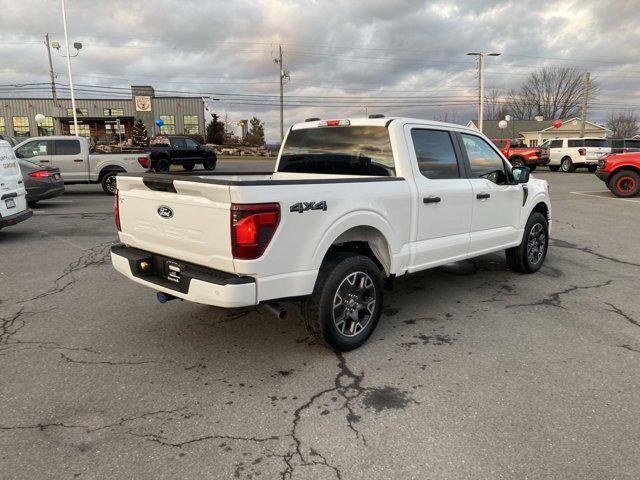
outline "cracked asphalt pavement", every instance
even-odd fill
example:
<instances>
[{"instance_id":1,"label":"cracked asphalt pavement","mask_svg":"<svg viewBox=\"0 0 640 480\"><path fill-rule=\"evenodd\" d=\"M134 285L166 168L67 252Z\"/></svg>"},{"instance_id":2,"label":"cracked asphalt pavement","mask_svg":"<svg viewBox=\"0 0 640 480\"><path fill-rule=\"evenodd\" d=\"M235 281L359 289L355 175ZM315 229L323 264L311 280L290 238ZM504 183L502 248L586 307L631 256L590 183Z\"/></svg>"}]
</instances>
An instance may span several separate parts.
<instances>
[{"instance_id":1,"label":"cracked asphalt pavement","mask_svg":"<svg viewBox=\"0 0 640 480\"><path fill-rule=\"evenodd\" d=\"M96 186L71 186L63 197L43 202L28 222L0 231L0 477L4 479L194 479L476 479L515 478L640 479L640 302L637 290L640 273L640 202L618 201L591 174L538 173L550 181L554 220L551 245L544 269L532 276L509 272L501 253L401 278L386 296L383 317L366 347L340 356L307 339L296 304L286 304L292 314L285 322L260 309L226 310L182 302L158 303L153 292L118 275L109 264L109 246L116 241L111 202ZM269 162L221 162L221 169L269 168Z\"/></svg>"}]
</instances>

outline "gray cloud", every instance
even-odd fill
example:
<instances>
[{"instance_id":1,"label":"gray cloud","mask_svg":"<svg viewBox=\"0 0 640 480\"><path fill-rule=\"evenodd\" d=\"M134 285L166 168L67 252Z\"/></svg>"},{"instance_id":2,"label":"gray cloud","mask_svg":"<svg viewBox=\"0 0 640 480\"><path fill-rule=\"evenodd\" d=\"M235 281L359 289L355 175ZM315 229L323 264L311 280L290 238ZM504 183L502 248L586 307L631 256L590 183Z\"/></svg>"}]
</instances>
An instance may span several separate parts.
<instances>
[{"instance_id":1,"label":"gray cloud","mask_svg":"<svg viewBox=\"0 0 640 480\"><path fill-rule=\"evenodd\" d=\"M342 101L351 106L291 106L286 109L287 125L310 116L329 117L364 114L364 110L429 118L447 112L462 123L474 116L475 62L464 54L470 50L498 50L504 55L487 61L486 86L505 90L517 86L532 69L545 65L571 65L590 70L603 86L590 117L602 121L609 110L640 104L640 71L636 47L640 42L637 1L481 1L477 0L428 2L408 0L322 1L229 0L225 2L187 1L111 1L67 0L70 39L84 42L85 49L73 61L75 83L124 87L133 84L153 84L157 89L194 92L269 95L267 105L239 105L239 100L217 104L218 111L236 120L256 114L265 120L268 140L278 139L277 68L272 59L278 44L282 42L291 81L285 88L290 103L304 103L302 96L349 96ZM45 32L51 32L55 40L63 40L59 2L0 0L3 27L0 33L0 84L48 81L46 53L41 39ZM406 106L383 107L388 96L425 96ZM63 58L54 58L59 82L67 83Z\"/></svg>"}]
</instances>

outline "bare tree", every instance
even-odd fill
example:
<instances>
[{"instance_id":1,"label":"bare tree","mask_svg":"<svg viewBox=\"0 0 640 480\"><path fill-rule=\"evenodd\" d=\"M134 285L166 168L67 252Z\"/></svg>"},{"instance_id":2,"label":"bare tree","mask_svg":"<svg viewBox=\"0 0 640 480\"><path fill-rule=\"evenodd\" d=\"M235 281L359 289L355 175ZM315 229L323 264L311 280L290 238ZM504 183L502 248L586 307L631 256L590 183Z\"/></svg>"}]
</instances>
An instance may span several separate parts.
<instances>
[{"instance_id":1,"label":"bare tree","mask_svg":"<svg viewBox=\"0 0 640 480\"><path fill-rule=\"evenodd\" d=\"M517 119L532 119L537 115L542 115L545 119L568 118L579 115L583 96L585 90L584 77L584 72L574 67L543 67L531 73L517 90L510 91L507 97L507 106L510 114ZM589 87L589 99L591 102L599 91L599 83L592 78Z\"/></svg>"},{"instance_id":2,"label":"bare tree","mask_svg":"<svg viewBox=\"0 0 640 480\"><path fill-rule=\"evenodd\" d=\"M484 103L484 120L501 120L508 114L508 110L503 98L502 92L496 88L491 88L485 96Z\"/></svg>"},{"instance_id":3,"label":"bare tree","mask_svg":"<svg viewBox=\"0 0 640 480\"><path fill-rule=\"evenodd\" d=\"M638 117L632 112L616 112L618 113L611 112L607 118L607 128L613 132L613 137L618 138L629 138L639 133L640 129L640 122Z\"/></svg>"},{"instance_id":4,"label":"bare tree","mask_svg":"<svg viewBox=\"0 0 640 480\"><path fill-rule=\"evenodd\" d=\"M447 123L460 123L457 115L449 111L443 111L437 113L433 115L433 119L436 121Z\"/></svg>"}]
</instances>

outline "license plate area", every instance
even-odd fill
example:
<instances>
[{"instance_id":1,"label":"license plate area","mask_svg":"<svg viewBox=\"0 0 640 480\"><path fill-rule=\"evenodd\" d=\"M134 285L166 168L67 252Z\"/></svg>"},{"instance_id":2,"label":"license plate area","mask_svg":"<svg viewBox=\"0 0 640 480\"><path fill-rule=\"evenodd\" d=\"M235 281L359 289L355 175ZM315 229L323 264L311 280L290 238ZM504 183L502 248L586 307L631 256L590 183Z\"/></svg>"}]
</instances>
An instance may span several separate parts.
<instances>
[{"instance_id":1,"label":"license plate area","mask_svg":"<svg viewBox=\"0 0 640 480\"><path fill-rule=\"evenodd\" d=\"M7 209L15 208L16 204L14 199L10 198L12 199L9 199L5 200L5 205Z\"/></svg>"},{"instance_id":2,"label":"license plate area","mask_svg":"<svg viewBox=\"0 0 640 480\"><path fill-rule=\"evenodd\" d=\"M165 267L164 271L166 272L166 279L175 283L180 283L181 275L183 269L181 265L177 262L173 260L165 260Z\"/></svg>"}]
</instances>

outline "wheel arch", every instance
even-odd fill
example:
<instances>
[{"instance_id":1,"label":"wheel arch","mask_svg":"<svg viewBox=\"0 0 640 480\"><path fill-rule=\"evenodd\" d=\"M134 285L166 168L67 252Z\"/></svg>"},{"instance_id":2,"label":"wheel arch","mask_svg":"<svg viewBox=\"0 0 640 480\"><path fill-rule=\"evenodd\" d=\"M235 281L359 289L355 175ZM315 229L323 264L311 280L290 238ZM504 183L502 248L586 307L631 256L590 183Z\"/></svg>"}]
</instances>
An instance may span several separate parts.
<instances>
[{"instance_id":1,"label":"wheel arch","mask_svg":"<svg viewBox=\"0 0 640 480\"><path fill-rule=\"evenodd\" d=\"M322 263L331 253L339 251L348 251L368 256L381 268L385 276L391 275L394 270L393 250L391 228L383 218L371 212L359 212L342 218L339 222L331 226L320 242L314 254L314 264L319 268Z\"/></svg>"},{"instance_id":2,"label":"wheel arch","mask_svg":"<svg viewBox=\"0 0 640 480\"><path fill-rule=\"evenodd\" d=\"M640 174L640 166L625 164L626 165L621 165L614 168L611 172L609 178L610 179L616 174L624 170L631 170L637 173L638 174Z\"/></svg>"},{"instance_id":3,"label":"wheel arch","mask_svg":"<svg viewBox=\"0 0 640 480\"><path fill-rule=\"evenodd\" d=\"M98 176L98 181L102 181L102 180L107 173L112 172L126 172L126 170L123 166L114 164L110 164L101 168L101 169Z\"/></svg>"}]
</instances>

